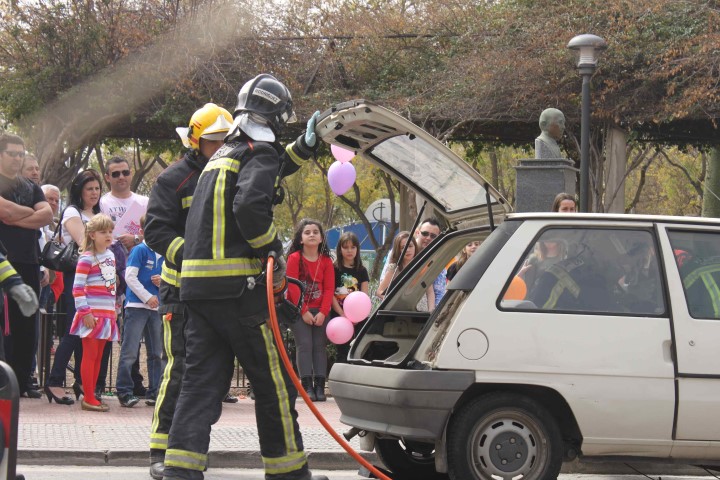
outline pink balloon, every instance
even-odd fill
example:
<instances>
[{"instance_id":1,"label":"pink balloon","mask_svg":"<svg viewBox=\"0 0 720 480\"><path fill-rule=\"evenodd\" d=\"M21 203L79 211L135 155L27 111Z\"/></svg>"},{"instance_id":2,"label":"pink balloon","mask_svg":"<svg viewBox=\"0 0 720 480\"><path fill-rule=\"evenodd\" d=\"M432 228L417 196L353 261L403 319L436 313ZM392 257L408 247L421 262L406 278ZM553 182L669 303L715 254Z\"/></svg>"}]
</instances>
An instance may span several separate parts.
<instances>
[{"instance_id":1,"label":"pink balloon","mask_svg":"<svg viewBox=\"0 0 720 480\"><path fill-rule=\"evenodd\" d=\"M327 337L332 343L340 345L348 342L353 337L354 331L354 327L351 321L344 317L335 317L329 321L326 327L326 333Z\"/></svg>"},{"instance_id":2,"label":"pink balloon","mask_svg":"<svg viewBox=\"0 0 720 480\"><path fill-rule=\"evenodd\" d=\"M355 182L356 176L356 172L354 166L350 163L341 163L337 160L329 167L327 175L329 184L334 193L339 196L344 194L352 187Z\"/></svg>"},{"instance_id":3,"label":"pink balloon","mask_svg":"<svg viewBox=\"0 0 720 480\"><path fill-rule=\"evenodd\" d=\"M336 160L342 163L346 163L350 161L354 158L355 154L354 152L343 148L333 144L331 146L331 152Z\"/></svg>"},{"instance_id":4,"label":"pink balloon","mask_svg":"<svg viewBox=\"0 0 720 480\"><path fill-rule=\"evenodd\" d=\"M343 309L347 318L354 324L358 323L366 319L370 312L372 307L372 302L368 295L360 291L356 291L349 294L344 300L343 305Z\"/></svg>"}]
</instances>

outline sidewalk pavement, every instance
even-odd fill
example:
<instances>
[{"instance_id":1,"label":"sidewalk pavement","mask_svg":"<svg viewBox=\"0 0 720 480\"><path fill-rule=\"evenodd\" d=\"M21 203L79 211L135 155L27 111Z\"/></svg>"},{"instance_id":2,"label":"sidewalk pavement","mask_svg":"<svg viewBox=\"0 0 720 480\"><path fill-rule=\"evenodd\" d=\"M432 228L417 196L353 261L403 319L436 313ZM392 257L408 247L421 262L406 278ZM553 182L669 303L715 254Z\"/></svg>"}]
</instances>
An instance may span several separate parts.
<instances>
[{"instance_id":1,"label":"sidewalk pavement","mask_svg":"<svg viewBox=\"0 0 720 480\"><path fill-rule=\"evenodd\" d=\"M111 410L105 413L82 411L79 402L71 406L49 404L44 396L40 399L21 398L18 439L18 464L26 465L119 466L149 466L149 433L154 409L142 401L133 408L121 408L116 397L102 397ZM217 468L262 468L254 412L254 400L242 396L236 404L223 403L222 417L212 428L209 457L210 466ZM296 407L305 449L312 470L352 470L358 468L357 464L320 424L303 400L299 397ZM582 463L576 461L563 464L563 473L582 474L637 475L635 468L644 474L665 475L708 475L704 470L686 465L668 465L634 461L611 463L602 462ZM314 404L338 435L350 428L339 421L340 412L333 398L328 396L328 401ZM359 452L362 456L377 465L381 465L374 452ZM359 442L357 436L349 442L353 449L359 450Z\"/></svg>"},{"instance_id":2,"label":"sidewalk pavement","mask_svg":"<svg viewBox=\"0 0 720 480\"><path fill-rule=\"evenodd\" d=\"M52 404L44 396L40 399L21 398L18 435L18 464L95 466L100 465L125 466L149 466L149 435L154 410L142 401L132 408L121 407L116 397L102 397L110 407L109 413L82 411L78 402L71 406ZM209 461L212 467L262 468L255 420L253 400L241 397L236 404L223 403L222 417L212 428ZM296 407L303 440L311 468L316 469L353 469L358 466L355 462L322 426L301 398L297 400ZM334 400L328 397L328 401L314 404L338 434L350 429L339 421L340 413ZM359 448L358 438L349 441L354 450ZM375 461L374 453L363 452L364 457Z\"/></svg>"}]
</instances>

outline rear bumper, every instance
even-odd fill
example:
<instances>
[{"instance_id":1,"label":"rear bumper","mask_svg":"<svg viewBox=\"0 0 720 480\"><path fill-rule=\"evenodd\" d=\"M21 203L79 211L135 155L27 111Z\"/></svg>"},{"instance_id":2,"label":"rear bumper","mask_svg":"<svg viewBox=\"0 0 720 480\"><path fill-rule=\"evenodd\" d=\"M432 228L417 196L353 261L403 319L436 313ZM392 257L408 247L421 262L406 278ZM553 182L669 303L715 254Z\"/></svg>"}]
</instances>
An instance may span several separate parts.
<instances>
[{"instance_id":1,"label":"rear bumper","mask_svg":"<svg viewBox=\"0 0 720 480\"><path fill-rule=\"evenodd\" d=\"M340 420L347 425L371 432L418 440L433 441L441 436L450 413L460 397L475 380L474 372L465 371L454 372L427 370L408 370L335 363L329 377L330 390L341 412Z\"/></svg>"}]
</instances>

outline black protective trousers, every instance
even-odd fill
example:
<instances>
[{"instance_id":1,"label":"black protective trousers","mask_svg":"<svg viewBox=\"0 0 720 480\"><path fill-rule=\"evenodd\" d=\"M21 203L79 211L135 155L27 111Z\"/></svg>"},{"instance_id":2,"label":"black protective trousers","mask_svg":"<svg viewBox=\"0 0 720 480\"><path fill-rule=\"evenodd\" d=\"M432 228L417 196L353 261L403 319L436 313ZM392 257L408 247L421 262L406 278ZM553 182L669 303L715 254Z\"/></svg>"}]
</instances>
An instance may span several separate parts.
<instances>
[{"instance_id":1,"label":"black protective trousers","mask_svg":"<svg viewBox=\"0 0 720 480\"><path fill-rule=\"evenodd\" d=\"M186 332L186 368L181 391L171 429L165 459L165 479L201 480L207 461L211 426L219 419L223 399L229 388L234 368L234 357L238 360L253 387L255 395L255 409L261 454L265 469L265 478L269 480L311 479L299 429L295 407L297 393L280 358L270 328L266 323L267 311L249 316L243 316L243 312L258 312L257 302L264 298L256 292L250 295L246 292L241 298L215 300L187 301L188 321Z\"/></svg>"},{"instance_id":2,"label":"black protective trousers","mask_svg":"<svg viewBox=\"0 0 720 480\"><path fill-rule=\"evenodd\" d=\"M165 367L158 392L157 402L155 407L150 438L150 450L151 463L163 461L167 447L169 433L182 385L182 380L185 369L185 332L187 321L185 305L180 304L168 306L161 306L160 311L163 327L163 361Z\"/></svg>"},{"instance_id":3,"label":"black protective trousers","mask_svg":"<svg viewBox=\"0 0 720 480\"><path fill-rule=\"evenodd\" d=\"M12 368L16 376L21 394L27 391L31 370L35 339L37 335L35 313L27 317L22 314L15 300L8 297L8 312L11 334L3 339L6 361ZM32 288L37 296L40 293L39 264L30 264L16 263L12 265L22 278L24 283Z\"/></svg>"}]
</instances>

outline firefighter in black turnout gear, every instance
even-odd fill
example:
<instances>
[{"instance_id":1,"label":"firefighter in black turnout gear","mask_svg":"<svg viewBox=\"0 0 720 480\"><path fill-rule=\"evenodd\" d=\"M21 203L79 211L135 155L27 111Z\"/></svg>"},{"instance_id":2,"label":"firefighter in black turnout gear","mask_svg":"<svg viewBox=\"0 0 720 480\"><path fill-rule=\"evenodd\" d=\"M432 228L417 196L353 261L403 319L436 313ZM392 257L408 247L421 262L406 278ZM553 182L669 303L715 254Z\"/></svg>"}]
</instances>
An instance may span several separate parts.
<instances>
[{"instance_id":1,"label":"firefighter in black turnout gear","mask_svg":"<svg viewBox=\"0 0 720 480\"><path fill-rule=\"evenodd\" d=\"M186 317L185 308L180 300L180 267L183 257L183 249L187 216L198 179L207 161L223 144L223 140L232 125L232 117L228 111L212 103L208 103L193 114L187 129L177 128L183 143L188 150L181 159L167 168L158 178L151 192L146 216L145 241L152 249L165 257L161 275L159 312L163 321L163 354L166 366L158 393L150 435L150 473L153 479L162 479L167 440L181 386L185 365L185 335Z\"/></svg>"},{"instance_id":2,"label":"firefighter in black turnout gear","mask_svg":"<svg viewBox=\"0 0 720 480\"><path fill-rule=\"evenodd\" d=\"M327 478L310 476L295 409L297 393L281 360L267 322L269 316L265 288L259 278L269 251L282 252L282 244L277 235L272 211L279 175L292 173L312 154L316 144L315 123L318 112L309 120L307 131L283 151L277 142L279 133L287 123L294 120L291 95L286 86L270 75L262 74L247 82L240 90L232 127L222 146L205 166L196 188L188 217L181 275L181 299L188 307L188 323L186 331L186 369L165 456L165 479L202 479L207 460L211 426L219 417L222 399L229 388L236 357L254 388L256 420L266 480L300 479L305 480ZM274 278L276 288L285 282L284 260L280 256Z\"/></svg>"}]
</instances>

